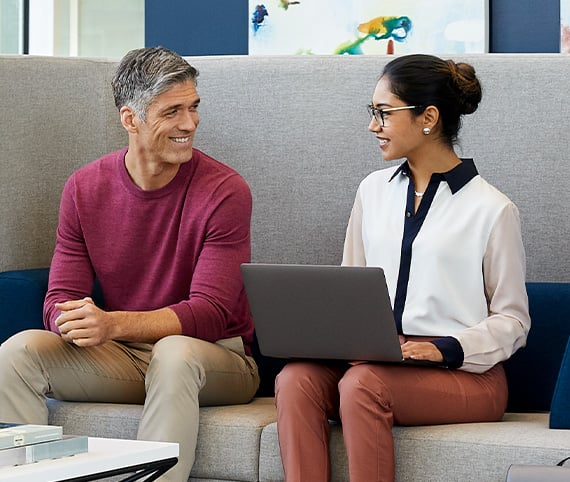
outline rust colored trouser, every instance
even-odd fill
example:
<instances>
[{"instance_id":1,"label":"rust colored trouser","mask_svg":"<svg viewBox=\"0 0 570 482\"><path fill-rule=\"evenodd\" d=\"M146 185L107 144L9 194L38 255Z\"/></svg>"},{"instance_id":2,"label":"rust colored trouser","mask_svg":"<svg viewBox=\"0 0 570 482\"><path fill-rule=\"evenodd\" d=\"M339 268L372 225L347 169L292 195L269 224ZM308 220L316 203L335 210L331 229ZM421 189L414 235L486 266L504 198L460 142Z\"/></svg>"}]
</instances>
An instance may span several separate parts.
<instances>
[{"instance_id":1,"label":"rust colored trouser","mask_svg":"<svg viewBox=\"0 0 570 482\"><path fill-rule=\"evenodd\" d=\"M341 419L351 482L393 481L395 476L392 425L420 425L491 421L500 421L506 408L508 393L506 379L502 365L498 365L483 374L474 374L456 370L383 364L363 364L352 366L345 363L322 364L315 362L292 362L284 367L276 380L276 398L279 441L286 482L328 482L330 478L330 465L328 448L330 431L328 419Z\"/></svg>"}]
</instances>

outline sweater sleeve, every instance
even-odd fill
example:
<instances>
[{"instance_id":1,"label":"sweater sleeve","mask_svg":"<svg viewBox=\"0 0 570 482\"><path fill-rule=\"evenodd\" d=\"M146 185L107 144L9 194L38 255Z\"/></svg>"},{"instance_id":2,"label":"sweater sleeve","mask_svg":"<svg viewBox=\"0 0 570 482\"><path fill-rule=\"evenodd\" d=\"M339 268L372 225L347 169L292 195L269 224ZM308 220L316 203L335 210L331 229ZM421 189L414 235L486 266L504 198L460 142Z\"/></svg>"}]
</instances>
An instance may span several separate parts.
<instances>
[{"instance_id":1,"label":"sweater sleeve","mask_svg":"<svg viewBox=\"0 0 570 482\"><path fill-rule=\"evenodd\" d=\"M245 293L240 268L241 263L250 262L250 227L252 204L251 192L246 182L238 175L231 177L217 189L215 196L208 202L215 205L208 220L202 247L193 274L188 299L169 306L177 315L181 323L183 334L210 341L214 341L232 335L228 328L236 318L248 319L248 313L239 313L246 310Z\"/></svg>"},{"instance_id":2,"label":"sweater sleeve","mask_svg":"<svg viewBox=\"0 0 570 482\"><path fill-rule=\"evenodd\" d=\"M44 303L44 325L49 330L60 333L54 321L61 313L55 308L54 303L80 299L92 294L94 279L94 274L83 235L80 221L77 211L74 197L75 185L75 180L73 176L66 182L61 198L58 223L54 253L50 267L48 289Z\"/></svg>"}]
</instances>

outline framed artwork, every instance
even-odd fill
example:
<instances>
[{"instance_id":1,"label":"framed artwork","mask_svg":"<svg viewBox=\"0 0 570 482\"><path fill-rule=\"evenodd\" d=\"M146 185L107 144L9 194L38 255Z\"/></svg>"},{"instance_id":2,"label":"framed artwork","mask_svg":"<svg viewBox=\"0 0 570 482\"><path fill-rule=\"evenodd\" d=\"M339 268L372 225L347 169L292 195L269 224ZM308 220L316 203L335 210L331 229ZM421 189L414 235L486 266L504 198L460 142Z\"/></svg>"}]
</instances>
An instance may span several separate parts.
<instances>
[{"instance_id":1,"label":"framed artwork","mask_svg":"<svg viewBox=\"0 0 570 482\"><path fill-rule=\"evenodd\" d=\"M560 6L561 22L561 47L560 51L563 53L570 53L570 0L561 0Z\"/></svg>"},{"instance_id":2,"label":"framed artwork","mask_svg":"<svg viewBox=\"0 0 570 482\"><path fill-rule=\"evenodd\" d=\"M332 54L340 55L424 53L443 54L480 53L488 51L488 0L462 0L461 8L457 8L457 0L249 0L249 55Z\"/></svg>"}]
</instances>

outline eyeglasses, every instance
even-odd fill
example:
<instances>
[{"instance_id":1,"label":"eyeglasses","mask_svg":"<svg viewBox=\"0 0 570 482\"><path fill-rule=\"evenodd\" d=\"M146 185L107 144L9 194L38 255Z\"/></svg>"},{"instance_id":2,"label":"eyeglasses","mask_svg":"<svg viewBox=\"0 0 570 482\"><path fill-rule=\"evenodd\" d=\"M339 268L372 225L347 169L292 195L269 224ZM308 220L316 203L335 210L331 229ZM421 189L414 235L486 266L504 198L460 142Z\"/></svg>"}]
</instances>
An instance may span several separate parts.
<instances>
[{"instance_id":1,"label":"eyeglasses","mask_svg":"<svg viewBox=\"0 0 570 482\"><path fill-rule=\"evenodd\" d=\"M417 108L420 106L401 106L381 109L376 107L371 104L367 105L367 109L371 119L374 118L379 126L386 127L386 114L396 111L404 110L408 110Z\"/></svg>"}]
</instances>

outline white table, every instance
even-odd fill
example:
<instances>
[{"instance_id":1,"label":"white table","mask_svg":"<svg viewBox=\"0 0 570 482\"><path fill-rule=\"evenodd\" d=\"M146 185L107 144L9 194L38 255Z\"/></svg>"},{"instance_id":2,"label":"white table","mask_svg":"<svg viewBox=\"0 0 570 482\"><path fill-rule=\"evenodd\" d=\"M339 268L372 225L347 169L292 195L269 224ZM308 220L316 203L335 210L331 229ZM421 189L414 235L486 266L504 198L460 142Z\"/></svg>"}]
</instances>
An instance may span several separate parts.
<instances>
[{"instance_id":1,"label":"white table","mask_svg":"<svg viewBox=\"0 0 570 482\"><path fill-rule=\"evenodd\" d=\"M88 438L88 452L67 457L40 461L35 463L18 466L0 467L0 481L22 482L39 481L45 482L64 481L91 481L115 475L136 473L143 477L149 477L148 474L156 474L154 478L148 478L143 480L153 480L177 463L179 452L179 445L175 443L97 438ZM131 476L128 480L140 480Z\"/></svg>"}]
</instances>

